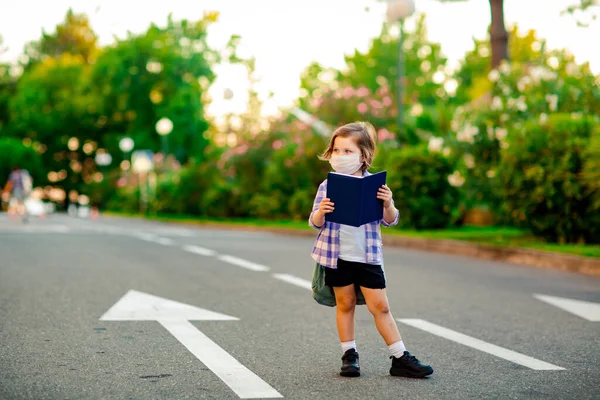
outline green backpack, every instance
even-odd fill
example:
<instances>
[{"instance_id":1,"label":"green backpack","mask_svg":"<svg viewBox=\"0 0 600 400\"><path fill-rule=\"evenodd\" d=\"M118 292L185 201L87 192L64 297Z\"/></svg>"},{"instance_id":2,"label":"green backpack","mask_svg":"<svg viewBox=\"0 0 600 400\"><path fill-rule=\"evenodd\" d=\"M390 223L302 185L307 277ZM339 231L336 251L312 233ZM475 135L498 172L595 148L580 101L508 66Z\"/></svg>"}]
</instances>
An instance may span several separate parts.
<instances>
[{"instance_id":1,"label":"green backpack","mask_svg":"<svg viewBox=\"0 0 600 400\"><path fill-rule=\"evenodd\" d=\"M333 289L325 284L325 267L317 263L316 263L313 274L312 283L312 297L320 304L325 306L334 307L336 306L336 301ZM355 285L356 295L356 305L365 305L366 302L359 286Z\"/></svg>"}]
</instances>

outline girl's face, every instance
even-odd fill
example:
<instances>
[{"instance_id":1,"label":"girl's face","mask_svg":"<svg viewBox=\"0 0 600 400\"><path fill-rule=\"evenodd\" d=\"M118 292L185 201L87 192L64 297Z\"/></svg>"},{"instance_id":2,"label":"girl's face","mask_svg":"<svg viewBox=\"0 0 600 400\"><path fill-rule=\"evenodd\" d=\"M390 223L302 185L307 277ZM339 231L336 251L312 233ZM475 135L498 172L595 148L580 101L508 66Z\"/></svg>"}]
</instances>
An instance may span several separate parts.
<instances>
[{"instance_id":1,"label":"girl's face","mask_svg":"<svg viewBox=\"0 0 600 400\"><path fill-rule=\"evenodd\" d=\"M353 138L349 137L343 137L337 136L334 141L332 155L340 156L347 155L352 155L356 154L360 155L360 163L364 162L360 149Z\"/></svg>"}]
</instances>

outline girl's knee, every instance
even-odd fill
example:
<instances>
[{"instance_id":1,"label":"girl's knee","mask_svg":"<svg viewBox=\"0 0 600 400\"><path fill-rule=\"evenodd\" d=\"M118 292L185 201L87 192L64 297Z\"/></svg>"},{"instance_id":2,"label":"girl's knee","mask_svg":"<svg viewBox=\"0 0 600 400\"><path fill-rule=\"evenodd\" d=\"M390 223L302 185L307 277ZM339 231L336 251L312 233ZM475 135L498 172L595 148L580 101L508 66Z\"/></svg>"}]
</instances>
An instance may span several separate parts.
<instances>
[{"instance_id":1,"label":"girl's knee","mask_svg":"<svg viewBox=\"0 0 600 400\"><path fill-rule=\"evenodd\" d=\"M346 296L339 296L336 300L337 306L340 311L351 311L356 305L356 297L355 295L353 296L350 295Z\"/></svg>"},{"instance_id":2,"label":"girl's knee","mask_svg":"<svg viewBox=\"0 0 600 400\"><path fill-rule=\"evenodd\" d=\"M389 314L390 312L389 301L388 303L387 299L382 299L384 300L378 300L376 301L368 307L372 314Z\"/></svg>"}]
</instances>

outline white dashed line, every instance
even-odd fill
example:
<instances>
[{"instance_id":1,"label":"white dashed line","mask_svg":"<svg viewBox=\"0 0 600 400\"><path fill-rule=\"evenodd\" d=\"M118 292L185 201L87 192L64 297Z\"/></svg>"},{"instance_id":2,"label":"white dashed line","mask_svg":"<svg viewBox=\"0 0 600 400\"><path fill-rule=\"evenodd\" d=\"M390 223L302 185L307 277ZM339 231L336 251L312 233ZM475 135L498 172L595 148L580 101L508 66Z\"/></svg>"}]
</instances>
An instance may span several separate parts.
<instances>
[{"instance_id":1,"label":"white dashed line","mask_svg":"<svg viewBox=\"0 0 600 400\"><path fill-rule=\"evenodd\" d=\"M273 274L273 277L280 280L302 288L307 289L312 291L312 282L292 275L286 274L281 274L275 273L277 274Z\"/></svg>"},{"instance_id":2,"label":"white dashed line","mask_svg":"<svg viewBox=\"0 0 600 400\"><path fill-rule=\"evenodd\" d=\"M430 333L481 351L512 362L536 370L563 370L566 369L534 358L472 337L432 323L421 319L398 319L398 321Z\"/></svg>"},{"instance_id":3,"label":"white dashed line","mask_svg":"<svg viewBox=\"0 0 600 400\"><path fill-rule=\"evenodd\" d=\"M205 256L212 256L216 255L216 251L209 249L193 245L186 245L182 247L183 249L184 250L188 252Z\"/></svg>"},{"instance_id":4,"label":"white dashed line","mask_svg":"<svg viewBox=\"0 0 600 400\"><path fill-rule=\"evenodd\" d=\"M134 235L139 239L151 242L155 242L156 238L156 236L151 234L143 233L139 233Z\"/></svg>"},{"instance_id":5,"label":"white dashed line","mask_svg":"<svg viewBox=\"0 0 600 400\"><path fill-rule=\"evenodd\" d=\"M269 270L269 268L263 265L244 260L233 256L226 255L218 256L218 259L225 262L244 268L254 271L260 272L264 272Z\"/></svg>"},{"instance_id":6,"label":"white dashed line","mask_svg":"<svg viewBox=\"0 0 600 400\"><path fill-rule=\"evenodd\" d=\"M173 244L173 240L169 238L159 237L155 239L156 244L157 243L165 246L169 246Z\"/></svg>"}]
</instances>

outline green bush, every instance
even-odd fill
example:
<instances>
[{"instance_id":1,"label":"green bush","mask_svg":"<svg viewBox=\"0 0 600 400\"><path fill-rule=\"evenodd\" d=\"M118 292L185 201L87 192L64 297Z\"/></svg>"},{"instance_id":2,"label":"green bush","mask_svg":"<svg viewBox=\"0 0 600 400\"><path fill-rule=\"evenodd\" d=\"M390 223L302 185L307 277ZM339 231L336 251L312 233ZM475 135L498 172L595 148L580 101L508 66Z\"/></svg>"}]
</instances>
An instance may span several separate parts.
<instances>
[{"instance_id":1,"label":"green bush","mask_svg":"<svg viewBox=\"0 0 600 400\"><path fill-rule=\"evenodd\" d=\"M207 190L203 195L203 205L204 215L216 218L225 218L234 215L232 201L232 197L233 189L232 185L221 180L217 180L212 187Z\"/></svg>"},{"instance_id":2,"label":"green bush","mask_svg":"<svg viewBox=\"0 0 600 400\"><path fill-rule=\"evenodd\" d=\"M591 242L596 243L600 243L600 127L596 127L584 156L585 160L582 173L582 179L584 184L588 189L585 194L590 196L590 207L586 217L588 233Z\"/></svg>"},{"instance_id":3,"label":"green bush","mask_svg":"<svg viewBox=\"0 0 600 400\"><path fill-rule=\"evenodd\" d=\"M285 199L279 192L272 192L267 194L259 193L255 194L251 199L249 204L250 210L250 216L262 219L274 219L282 217L282 212Z\"/></svg>"},{"instance_id":4,"label":"green bush","mask_svg":"<svg viewBox=\"0 0 600 400\"><path fill-rule=\"evenodd\" d=\"M300 189L293 194L289 200L287 210L289 215L295 220L307 220L312 210L315 195L314 190L304 189Z\"/></svg>"},{"instance_id":5,"label":"green bush","mask_svg":"<svg viewBox=\"0 0 600 400\"><path fill-rule=\"evenodd\" d=\"M117 195L117 181L120 176L120 171L118 170L108 172L104 173L102 181L90 183L85 186L83 193L89 196L91 205L104 209L108 206L109 202Z\"/></svg>"},{"instance_id":6,"label":"green bush","mask_svg":"<svg viewBox=\"0 0 600 400\"><path fill-rule=\"evenodd\" d=\"M139 186L135 186L128 186L118 189L113 197L109 200L107 204L107 208L111 210L123 212L140 212L140 191Z\"/></svg>"},{"instance_id":7,"label":"green bush","mask_svg":"<svg viewBox=\"0 0 600 400\"><path fill-rule=\"evenodd\" d=\"M163 214L173 213L177 214L186 213L185 204L185 200L182 196L181 192L184 187L181 184L181 180L179 176L172 173L163 176L159 176L157 180L156 192L154 197L151 201L151 210L156 213Z\"/></svg>"},{"instance_id":8,"label":"green bush","mask_svg":"<svg viewBox=\"0 0 600 400\"><path fill-rule=\"evenodd\" d=\"M517 225L530 229L534 234L552 242L566 243L587 242L598 242L597 231L598 208L593 206L592 189L582 175L587 160L587 175L597 174L597 166L598 154L594 155L589 151L590 141L595 121L590 118L575 116L571 114L553 114L543 123L531 121L521 130L511 132L507 140L508 147L503 149L497 177L500 185L505 210Z\"/></svg>"},{"instance_id":9,"label":"green bush","mask_svg":"<svg viewBox=\"0 0 600 400\"><path fill-rule=\"evenodd\" d=\"M202 163L198 164L193 164L179 171L178 196L178 201L183 204L178 212L193 215L207 215L203 202L204 195L208 189L212 187L216 179L219 179L214 166L208 163Z\"/></svg>"},{"instance_id":10,"label":"green bush","mask_svg":"<svg viewBox=\"0 0 600 400\"><path fill-rule=\"evenodd\" d=\"M433 229L444 228L452 223L452 212L458 207L459 194L457 189L450 185L448 178L453 172L452 166L448 159L440 153L430 152L425 145L404 149L391 155L386 167L388 171L387 184L393 192L396 206L400 210L401 220L400 225L405 228L424 229Z\"/></svg>"}]
</instances>

